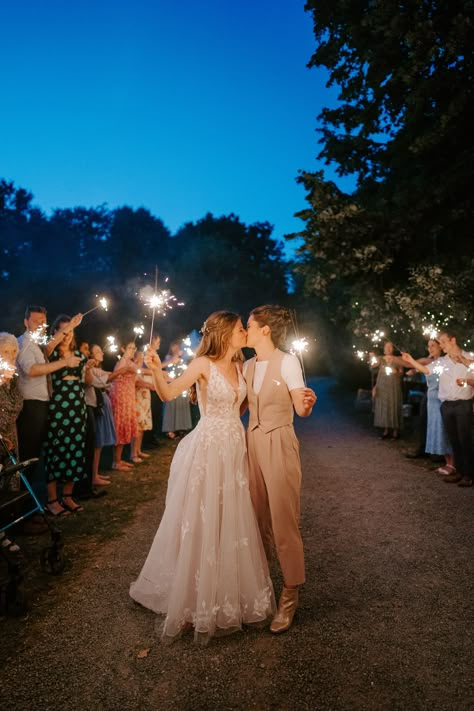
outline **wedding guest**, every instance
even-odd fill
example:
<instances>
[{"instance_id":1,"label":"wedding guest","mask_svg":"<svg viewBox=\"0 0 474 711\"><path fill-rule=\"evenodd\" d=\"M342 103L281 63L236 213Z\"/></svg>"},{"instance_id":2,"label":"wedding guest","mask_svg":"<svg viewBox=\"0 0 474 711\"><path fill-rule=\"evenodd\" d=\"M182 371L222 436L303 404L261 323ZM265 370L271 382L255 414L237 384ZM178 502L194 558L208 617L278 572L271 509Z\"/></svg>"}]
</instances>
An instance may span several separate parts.
<instances>
[{"instance_id":1,"label":"wedding guest","mask_svg":"<svg viewBox=\"0 0 474 711\"><path fill-rule=\"evenodd\" d=\"M33 458L41 458L43 447L47 437L51 383L51 375L66 366L73 368L79 364L79 358L74 355L48 363L47 356L65 336L65 329L59 329L46 346L40 345L46 338L47 314L45 307L38 305L30 305L26 307L24 322L25 333L18 338L19 351L17 362L19 387L24 399L22 410L17 421L19 456L22 461ZM24 531L29 534L41 533L49 529L40 515L29 518L24 524ZM39 478L45 478L41 463L29 468L25 473L32 484L39 483ZM82 317L79 313L71 322L71 328L80 323ZM43 499L43 492L37 491L38 496Z\"/></svg>"},{"instance_id":2,"label":"wedding guest","mask_svg":"<svg viewBox=\"0 0 474 711\"><path fill-rule=\"evenodd\" d=\"M119 379L126 373L122 370L117 370L113 372L105 371L102 367L105 354L99 345L95 344L91 346L91 355L94 362L94 366L91 371L95 400L95 414L96 434L93 465L93 483L98 486L107 486L110 482L110 478L99 472L100 460L102 449L107 446L115 446L117 439L111 402L109 394L113 380Z\"/></svg>"},{"instance_id":3,"label":"wedding guest","mask_svg":"<svg viewBox=\"0 0 474 711\"><path fill-rule=\"evenodd\" d=\"M135 385L137 377L137 368L134 362L135 353L137 349L134 341L130 341L122 346L122 356L114 368L114 372L121 375L114 380L110 391L110 396L114 419L117 440L114 449L114 460L111 468L118 470L129 470L134 465L122 459L124 445L129 445L137 433L137 423L136 406Z\"/></svg>"},{"instance_id":4,"label":"wedding guest","mask_svg":"<svg viewBox=\"0 0 474 711\"><path fill-rule=\"evenodd\" d=\"M468 368L470 362L468 354L461 349L457 342L456 334L450 329L445 329L439 336L439 343L445 354L433 363L425 366L416 364L417 370L426 374L438 373L439 377L439 396L443 421L453 452L453 465L455 469L442 479L447 483L456 483L461 487L472 487L474 472L474 457L472 441L473 407L474 388L467 382L470 375ZM402 353L403 357L410 361L411 356L407 353ZM463 381L463 385L458 384Z\"/></svg>"},{"instance_id":5,"label":"wedding guest","mask_svg":"<svg viewBox=\"0 0 474 711\"><path fill-rule=\"evenodd\" d=\"M75 502L73 496L74 484L86 477L85 460L86 407L85 403L83 374L87 359L77 350L74 338L74 330L71 326L71 317L61 313L56 319L52 327L53 335L61 331L63 335L60 342L50 355L50 362L60 362L63 367L52 374L52 392L49 404L49 422L45 448L45 468L48 479L48 495L47 508L50 514L56 517L70 513L81 513L84 508ZM62 498L59 502L57 483L62 483ZM88 382L90 372L86 369L85 376Z\"/></svg>"},{"instance_id":6,"label":"wedding guest","mask_svg":"<svg viewBox=\"0 0 474 711\"><path fill-rule=\"evenodd\" d=\"M426 374L427 388L427 418L426 439L422 449L432 456L440 455L444 456L446 461L445 466L438 468L438 473L445 475L451 474L454 470L452 453L452 449L444 427L441 411L441 402L439 399L439 373L435 370L434 372ZM415 367L414 362L426 366L439 360L443 354L439 341L431 338L428 342L428 347L429 357L415 361L411 356L406 361L407 365Z\"/></svg>"},{"instance_id":7,"label":"wedding guest","mask_svg":"<svg viewBox=\"0 0 474 711\"><path fill-rule=\"evenodd\" d=\"M176 398L164 404L162 431L166 433L169 438L174 439L178 433L190 430L192 429L192 424L190 403L186 391ZM170 381L175 378L180 376L186 369L182 355L181 346L179 340L171 343L169 351L163 364L163 369L166 373Z\"/></svg>"},{"instance_id":8,"label":"wedding guest","mask_svg":"<svg viewBox=\"0 0 474 711\"><path fill-rule=\"evenodd\" d=\"M151 456L142 450L144 431L152 431L151 391L155 391L153 383L153 377L149 369L144 368L144 352L138 351L135 357L135 365L137 366L136 397L137 433L132 442L132 461L135 463L140 463L145 459Z\"/></svg>"},{"instance_id":9,"label":"wedding guest","mask_svg":"<svg viewBox=\"0 0 474 711\"><path fill-rule=\"evenodd\" d=\"M372 393L374 401L374 427L383 429L382 439L388 438L391 430L391 439L398 439L403 422L401 380L404 364L402 359L394 355L394 344L388 340L384 345L384 355L377 359L378 375Z\"/></svg>"}]
</instances>

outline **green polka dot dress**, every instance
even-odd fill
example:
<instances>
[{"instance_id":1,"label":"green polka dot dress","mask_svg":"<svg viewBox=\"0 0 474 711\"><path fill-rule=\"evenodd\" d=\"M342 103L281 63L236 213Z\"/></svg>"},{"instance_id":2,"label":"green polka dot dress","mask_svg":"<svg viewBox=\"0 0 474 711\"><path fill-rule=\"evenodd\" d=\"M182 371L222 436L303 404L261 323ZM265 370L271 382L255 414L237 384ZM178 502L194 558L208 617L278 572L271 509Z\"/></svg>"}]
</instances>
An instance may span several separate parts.
<instances>
[{"instance_id":1,"label":"green polka dot dress","mask_svg":"<svg viewBox=\"0 0 474 711\"><path fill-rule=\"evenodd\" d=\"M81 357L81 363L75 368L64 368L52 373L52 393L49 405L49 425L45 449L45 467L49 481L60 480L66 482L82 480L86 476L85 463L85 445L86 407L84 393L83 371L86 360L79 351L75 351L74 355ZM51 362L60 359L59 353L55 349L49 359ZM67 375L76 376L80 380L63 380Z\"/></svg>"}]
</instances>

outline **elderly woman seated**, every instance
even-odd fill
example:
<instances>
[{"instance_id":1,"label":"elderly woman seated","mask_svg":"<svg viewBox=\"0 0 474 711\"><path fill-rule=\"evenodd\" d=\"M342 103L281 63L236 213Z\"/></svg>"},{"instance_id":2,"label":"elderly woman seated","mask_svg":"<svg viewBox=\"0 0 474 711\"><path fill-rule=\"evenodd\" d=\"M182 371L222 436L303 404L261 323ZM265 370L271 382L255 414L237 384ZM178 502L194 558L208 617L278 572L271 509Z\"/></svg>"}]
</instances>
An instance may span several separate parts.
<instances>
[{"instance_id":1,"label":"elderly woman seated","mask_svg":"<svg viewBox=\"0 0 474 711\"><path fill-rule=\"evenodd\" d=\"M18 349L18 344L14 335L4 332L0 332L0 432L9 449L17 452L16 420L22 407L22 396L19 389L15 365ZM5 552L16 553L20 551L19 546L11 541L4 531L0 531L0 545ZM11 488L18 486L18 478L7 484L6 478L0 479L0 496L3 488L8 484ZM3 522L0 515L0 530L4 522Z\"/></svg>"}]
</instances>

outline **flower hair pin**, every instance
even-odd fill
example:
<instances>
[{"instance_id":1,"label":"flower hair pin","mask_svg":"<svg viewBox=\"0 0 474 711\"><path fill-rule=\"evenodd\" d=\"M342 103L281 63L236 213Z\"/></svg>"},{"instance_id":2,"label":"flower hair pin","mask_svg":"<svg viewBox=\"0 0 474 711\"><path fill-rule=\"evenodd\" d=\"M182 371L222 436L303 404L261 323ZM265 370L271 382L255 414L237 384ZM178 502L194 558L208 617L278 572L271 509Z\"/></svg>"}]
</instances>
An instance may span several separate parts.
<instances>
[{"instance_id":1,"label":"flower hair pin","mask_svg":"<svg viewBox=\"0 0 474 711\"><path fill-rule=\"evenodd\" d=\"M201 335L205 335L209 334L209 329L207 325L207 322L204 322L200 330Z\"/></svg>"}]
</instances>

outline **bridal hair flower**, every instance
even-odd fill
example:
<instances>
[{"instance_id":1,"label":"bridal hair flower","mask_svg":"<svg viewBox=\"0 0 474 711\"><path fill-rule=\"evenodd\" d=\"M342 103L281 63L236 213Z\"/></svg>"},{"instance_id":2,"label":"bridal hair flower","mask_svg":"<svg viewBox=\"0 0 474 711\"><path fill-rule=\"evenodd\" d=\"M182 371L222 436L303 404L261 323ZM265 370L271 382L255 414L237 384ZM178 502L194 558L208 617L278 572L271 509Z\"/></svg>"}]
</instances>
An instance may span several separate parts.
<instances>
[{"instance_id":1,"label":"bridal hair flower","mask_svg":"<svg viewBox=\"0 0 474 711\"><path fill-rule=\"evenodd\" d=\"M202 326L200 330L200 333L203 335L208 335L210 331L210 330L207 324L207 321L205 321Z\"/></svg>"}]
</instances>

